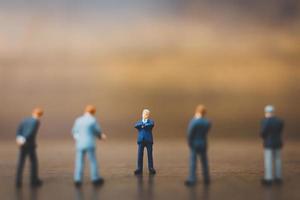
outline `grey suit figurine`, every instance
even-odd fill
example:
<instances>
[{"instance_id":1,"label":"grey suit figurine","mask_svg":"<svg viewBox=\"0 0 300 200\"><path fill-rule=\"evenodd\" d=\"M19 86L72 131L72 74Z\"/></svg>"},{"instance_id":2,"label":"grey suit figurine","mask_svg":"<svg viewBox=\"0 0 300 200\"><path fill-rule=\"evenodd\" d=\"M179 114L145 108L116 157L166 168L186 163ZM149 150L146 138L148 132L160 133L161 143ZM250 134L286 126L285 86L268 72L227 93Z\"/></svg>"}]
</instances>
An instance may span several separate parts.
<instances>
[{"instance_id":1,"label":"grey suit figurine","mask_svg":"<svg viewBox=\"0 0 300 200\"><path fill-rule=\"evenodd\" d=\"M262 179L262 184L267 185L271 185L273 181L276 183L282 183L282 174L281 170L282 166L281 159L281 150L283 145L282 138L282 134L284 126L283 122L280 118L276 117L274 113L275 109L272 105L265 106L265 117L261 123L261 129L260 134L263 140L264 152L264 157L265 173L263 181ZM273 179L273 158L275 161L275 179Z\"/></svg>"}]
</instances>

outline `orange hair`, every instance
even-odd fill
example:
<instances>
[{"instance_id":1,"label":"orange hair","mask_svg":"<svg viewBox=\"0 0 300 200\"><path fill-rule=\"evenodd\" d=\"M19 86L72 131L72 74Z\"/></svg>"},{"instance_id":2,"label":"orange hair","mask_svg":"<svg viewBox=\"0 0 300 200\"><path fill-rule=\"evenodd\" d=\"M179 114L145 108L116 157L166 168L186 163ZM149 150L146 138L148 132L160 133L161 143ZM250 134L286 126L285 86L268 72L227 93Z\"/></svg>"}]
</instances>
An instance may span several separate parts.
<instances>
[{"instance_id":1,"label":"orange hair","mask_svg":"<svg viewBox=\"0 0 300 200\"><path fill-rule=\"evenodd\" d=\"M43 109L39 107L37 107L33 109L32 114L34 114L38 116L42 116L44 113Z\"/></svg>"},{"instance_id":2,"label":"orange hair","mask_svg":"<svg viewBox=\"0 0 300 200\"><path fill-rule=\"evenodd\" d=\"M201 104L197 106L195 110L195 113L200 114L204 116L205 115L207 111L205 106Z\"/></svg>"},{"instance_id":3,"label":"orange hair","mask_svg":"<svg viewBox=\"0 0 300 200\"><path fill-rule=\"evenodd\" d=\"M85 112L89 113L94 115L96 112L96 107L92 105L87 105L85 109Z\"/></svg>"}]
</instances>

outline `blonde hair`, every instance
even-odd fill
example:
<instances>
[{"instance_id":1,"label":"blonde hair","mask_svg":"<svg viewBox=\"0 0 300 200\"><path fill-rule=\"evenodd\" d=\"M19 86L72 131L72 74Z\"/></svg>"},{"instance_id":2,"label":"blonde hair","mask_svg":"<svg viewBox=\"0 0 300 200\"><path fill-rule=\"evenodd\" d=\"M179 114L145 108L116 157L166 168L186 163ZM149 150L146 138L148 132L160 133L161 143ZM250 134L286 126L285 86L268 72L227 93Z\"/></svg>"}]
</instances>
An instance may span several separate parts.
<instances>
[{"instance_id":1,"label":"blonde hair","mask_svg":"<svg viewBox=\"0 0 300 200\"><path fill-rule=\"evenodd\" d=\"M150 110L148 109L143 109L143 113L148 112L146 113L150 113Z\"/></svg>"}]
</instances>

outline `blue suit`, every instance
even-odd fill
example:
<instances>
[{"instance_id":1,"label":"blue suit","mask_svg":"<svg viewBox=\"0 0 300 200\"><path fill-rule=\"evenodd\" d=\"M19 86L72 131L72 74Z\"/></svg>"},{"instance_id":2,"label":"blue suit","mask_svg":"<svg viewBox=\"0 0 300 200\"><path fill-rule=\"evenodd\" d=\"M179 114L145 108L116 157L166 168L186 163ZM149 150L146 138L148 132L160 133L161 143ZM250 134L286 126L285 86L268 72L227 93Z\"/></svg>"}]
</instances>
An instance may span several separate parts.
<instances>
[{"instance_id":1,"label":"blue suit","mask_svg":"<svg viewBox=\"0 0 300 200\"><path fill-rule=\"evenodd\" d=\"M282 120L276 117L271 117L269 118L264 118L261 123L261 136L263 139L263 143L265 148L272 149L278 149L282 148L283 145L282 140L282 133L284 126L284 124Z\"/></svg>"},{"instance_id":2,"label":"blue suit","mask_svg":"<svg viewBox=\"0 0 300 200\"><path fill-rule=\"evenodd\" d=\"M188 129L188 142L190 149L191 153L190 158L190 171L189 180L193 182L196 181L196 167L197 155L199 155L201 159L203 174L204 180L205 182L209 182L209 171L207 155L207 136L211 126L211 124L207 119L203 118L193 118L190 123Z\"/></svg>"},{"instance_id":3,"label":"blue suit","mask_svg":"<svg viewBox=\"0 0 300 200\"><path fill-rule=\"evenodd\" d=\"M143 170L143 155L145 146L147 148L148 162L148 167L149 169L153 169L154 168L153 165L153 141L152 130L154 126L154 121L149 119L145 122L141 121L143 120L138 121L135 125L135 127L138 131L138 136L137 140L138 148L138 160L137 164L138 166L138 170Z\"/></svg>"},{"instance_id":4,"label":"blue suit","mask_svg":"<svg viewBox=\"0 0 300 200\"><path fill-rule=\"evenodd\" d=\"M29 117L22 121L22 122L19 126L17 132L17 137L23 137L26 141L24 145L20 147L19 159L18 162L17 169L16 182L17 184L21 184L22 180L22 175L24 167L25 160L27 156L29 156L31 163L31 183L35 183L38 179L38 161L36 153L36 136L39 128L40 122L36 119L32 117Z\"/></svg>"},{"instance_id":5,"label":"blue suit","mask_svg":"<svg viewBox=\"0 0 300 200\"><path fill-rule=\"evenodd\" d=\"M77 119L76 120L72 130L73 136L76 141L76 159L75 166L74 181L78 182L82 182L84 163L84 157L87 152L90 162L90 163L91 171L90 169L91 177L92 181L97 181L100 177L98 171L98 166L95 151L96 146L95 141L97 138L101 138L101 129L95 117L90 114L87 114L87 113Z\"/></svg>"}]
</instances>

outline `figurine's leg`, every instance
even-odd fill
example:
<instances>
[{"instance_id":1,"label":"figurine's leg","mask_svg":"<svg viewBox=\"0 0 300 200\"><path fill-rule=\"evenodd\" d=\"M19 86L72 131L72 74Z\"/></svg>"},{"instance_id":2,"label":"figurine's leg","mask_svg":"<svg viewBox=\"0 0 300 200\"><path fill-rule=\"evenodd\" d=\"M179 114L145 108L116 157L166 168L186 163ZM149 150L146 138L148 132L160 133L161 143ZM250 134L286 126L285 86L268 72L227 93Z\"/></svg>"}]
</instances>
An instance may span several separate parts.
<instances>
[{"instance_id":1,"label":"figurine's leg","mask_svg":"<svg viewBox=\"0 0 300 200\"><path fill-rule=\"evenodd\" d=\"M144 144L138 144L138 156L137 169L139 170L143 170L143 158L144 148Z\"/></svg>"},{"instance_id":2,"label":"figurine's leg","mask_svg":"<svg viewBox=\"0 0 300 200\"><path fill-rule=\"evenodd\" d=\"M154 169L153 162L153 147L152 149L153 145L154 144L147 144L146 146L147 150L148 162L148 169L150 170Z\"/></svg>"},{"instance_id":3,"label":"figurine's leg","mask_svg":"<svg viewBox=\"0 0 300 200\"><path fill-rule=\"evenodd\" d=\"M200 152L201 162L202 166L202 170L205 184L206 183L209 183L210 179L209 174L209 168L208 163L207 152L208 151L204 150Z\"/></svg>"},{"instance_id":4,"label":"figurine's leg","mask_svg":"<svg viewBox=\"0 0 300 200\"><path fill-rule=\"evenodd\" d=\"M22 177L25 161L27 153L27 150L24 148L20 148L19 156L18 161L17 167L16 180L16 185L19 186L22 184Z\"/></svg>"},{"instance_id":5,"label":"figurine's leg","mask_svg":"<svg viewBox=\"0 0 300 200\"><path fill-rule=\"evenodd\" d=\"M280 149L276 149L274 155L275 153L275 178L278 179L282 179L282 170L281 155L281 151Z\"/></svg>"},{"instance_id":6,"label":"figurine's leg","mask_svg":"<svg viewBox=\"0 0 300 200\"><path fill-rule=\"evenodd\" d=\"M95 153L95 149L94 148L92 149L87 150L87 152L90 162L90 170L91 180L93 181L97 181L99 179L98 166L98 165Z\"/></svg>"},{"instance_id":7,"label":"figurine's leg","mask_svg":"<svg viewBox=\"0 0 300 200\"><path fill-rule=\"evenodd\" d=\"M83 173L84 163L84 159L85 151L83 150L77 150L76 155L75 167L74 180L76 182L80 182L82 181Z\"/></svg>"},{"instance_id":8,"label":"figurine's leg","mask_svg":"<svg viewBox=\"0 0 300 200\"><path fill-rule=\"evenodd\" d=\"M272 164L272 150L270 149L265 149L264 152L265 162L264 160L265 168L265 172L264 179L267 181L271 181L273 179Z\"/></svg>"},{"instance_id":9,"label":"figurine's leg","mask_svg":"<svg viewBox=\"0 0 300 200\"><path fill-rule=\"evenodd\" d=\"M190 156L190 172L188 180L191 182L195 182L196 180L196 169L197 165L196 160L196 151L193 149L191 149Z\"/></svg>"},{"instance_id":10,"label":"figurine's leg","mask_svg":"<svg viewBox=\"0 0 300 200\"><path fill-rule=\"evenodd\" d=\"M31 163L31 183L34 183L38 181L38 161L36 152L36 148L33 148L29 150L29 155Z\"/></svg>"}]
</instances>

